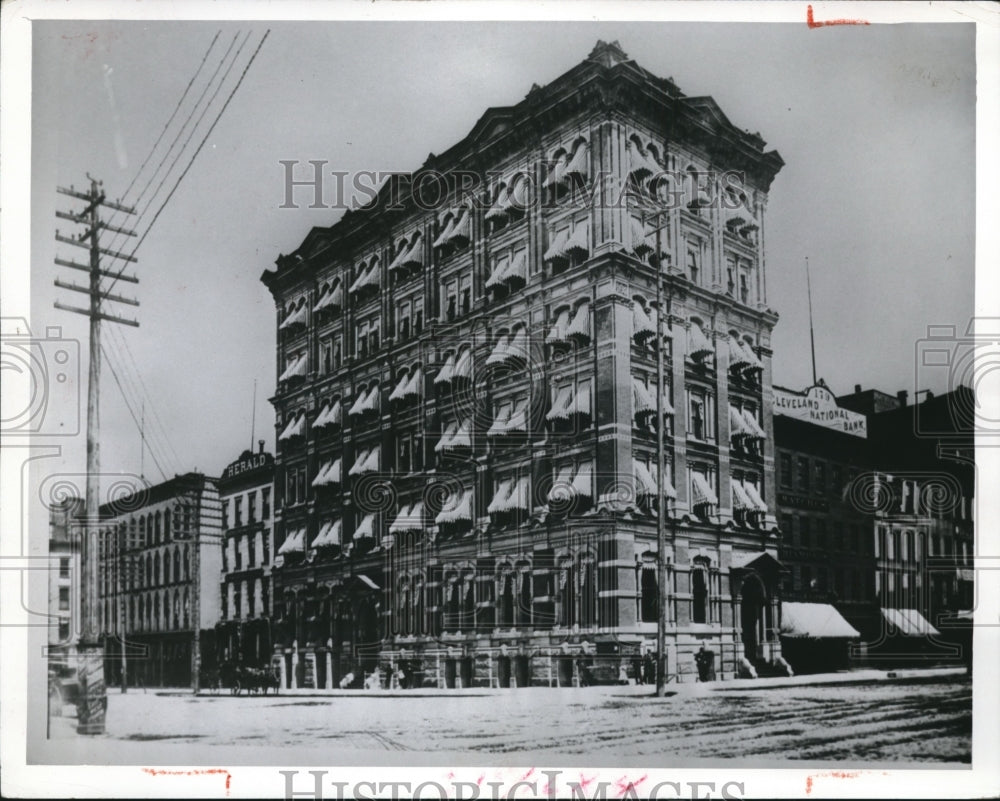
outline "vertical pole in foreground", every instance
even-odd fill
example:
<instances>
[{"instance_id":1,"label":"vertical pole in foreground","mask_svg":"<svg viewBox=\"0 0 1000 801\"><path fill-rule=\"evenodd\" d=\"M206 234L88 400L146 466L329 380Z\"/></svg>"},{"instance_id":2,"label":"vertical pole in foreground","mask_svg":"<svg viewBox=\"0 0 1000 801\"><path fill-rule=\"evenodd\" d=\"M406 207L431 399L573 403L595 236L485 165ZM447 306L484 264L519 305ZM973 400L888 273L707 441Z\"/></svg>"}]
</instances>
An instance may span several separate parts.
<instances>
[{"instance_id":1,"label":"vertical pole in foreground","mask_svg":"<svg viewBox=\"0 0 1000 801\"><path fill-rule=\"evenodd\" d=\"M97 615L97 553L100 530L99 494L100 490L99 415L99 385L101 364L100 333L101 288L98 208L100 197L96 181L91 180L89 291L90 297L88 398L87 405L87 469L85 502L86 523L82 545L82 605L83 628L79 652L79 673L81 702L78 709L78 732L82 734L103 734L105 730L106 694L103 651L99 639Z\"/></svg>"},{"instance_id":2,"label":"vertical pole in foreground","mask_svg":"<svg viewBox=\"0 0 1000 801\"><path fill-rule=\"evenodd\" d=\"M662 227L658 216L656 232L655 276L656 282L656 309L657 403L656 407L657 457L656 493L657 501L657 569L658 591L656 692L658 697L664 697L666 690L666 627L667 605L665 508L666 498L664 490L665 478L664 427L664 390L663 325L665 314L663 300L662 249L661 245Z\"/></svg>"},{"instance_id":3,"label":"vertical pole in foreground","mask_svg":"<svg viewBox=\"0 0 1000 801\"><path fill-rule=\"evenodd\" d=\"M57 265L88 273L89 283L85 286L55 279L56 287L88 295L89 307L69 306L56 301L55 308L87 316L89 320L89 357L87 415L87 470L84 521L82 528L80 593L82 626L78 644L77 669L79 688L77 732L81 734L104 734L107 701L104 673L105 656L98 619L98 602L100 511L99 387L101 367L100 326L102 319L138 327L138 323L106 312L102 303L107 300L138 306L138 301L103 291L101 284L102 275L132 283L139 283L136 277L101 269L101 256L105 255L135 263L135 256L101 248L99 242L100 229L104 229L128 236L135 236L134 232L100 221L100 207L105 206L127 214L134 214L134 210L107 200L99 182L88 176L90 183L89 193L58 187L57 192L87 203L86 209L78 213L57 211L56 216L88 227L84 234L68 238L56 231L56 240L89 251L89 265L56 257ZM117 536L108 540L108 546L117 550ZM109 557L108 566L114 566L118 560ZM106 620L108 633L117 633Z\"/></svg>"}]
</instances>

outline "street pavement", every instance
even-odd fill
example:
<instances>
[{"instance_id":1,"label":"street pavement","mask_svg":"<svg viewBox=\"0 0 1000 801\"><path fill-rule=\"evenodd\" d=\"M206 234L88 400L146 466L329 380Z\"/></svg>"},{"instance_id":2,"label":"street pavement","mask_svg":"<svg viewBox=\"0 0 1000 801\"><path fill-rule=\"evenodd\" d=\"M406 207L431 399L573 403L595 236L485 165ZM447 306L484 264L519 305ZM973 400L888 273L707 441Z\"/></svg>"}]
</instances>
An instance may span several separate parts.
<instances>
[{"instance_id":1,"label":"street pavement","mask_svg":"<svg viewBox=\"0 0 1000 801\"><path fill-rule=\"evenodd\" d=\"M657 766L796 767L834 764L841 767L967 765L971 758L971 679L954 671L906 671L891 677L873 670L868 674L837 674L781 680L669 685L670 696L656 699L650 686L362 693L255 695L193 695L185 691L109 693L106 735L94 738L76 736L72 717L53 718L49 750L66 761L99 764L501 765Z\"/></svg>"}]
</instances>

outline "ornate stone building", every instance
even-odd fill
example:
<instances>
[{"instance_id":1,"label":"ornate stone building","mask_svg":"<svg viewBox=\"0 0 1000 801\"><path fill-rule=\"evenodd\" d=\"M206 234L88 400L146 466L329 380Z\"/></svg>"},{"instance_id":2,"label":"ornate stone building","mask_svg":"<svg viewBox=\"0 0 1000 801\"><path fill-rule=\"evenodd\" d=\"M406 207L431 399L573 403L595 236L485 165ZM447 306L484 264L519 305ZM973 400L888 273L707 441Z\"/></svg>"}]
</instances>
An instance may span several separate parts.
<instances>
[{"instance_id":1,"label":"ornate stone building","mask_svg":"<svg viewBox=\"0 0 1000 801\"><path fill-rule=\"evenodd\" d=\"M713 650L722 676L780 666L770 336L778 317L766 301L764 230L767 191L783 160L759 137L732 125L710 97L691 97L632 62L616 43L599 43L586 60L512 107L489 108L466 138L410 175L391 178L371 207L311 231L299 248L262 276L277 306L275 655L287 686L333 687L370 681L408 686L560 685L612 680L631 674L654 647L661 604L658 590L656 504L666 503L667 668L671 678L692 679L700 646ZM657 476L657 426L665 429L665 471ZM432 183L447 188L439 202L419 202ZM664 353L664 383L657 384L657 347Z\"/></svg>"}]
</instances>

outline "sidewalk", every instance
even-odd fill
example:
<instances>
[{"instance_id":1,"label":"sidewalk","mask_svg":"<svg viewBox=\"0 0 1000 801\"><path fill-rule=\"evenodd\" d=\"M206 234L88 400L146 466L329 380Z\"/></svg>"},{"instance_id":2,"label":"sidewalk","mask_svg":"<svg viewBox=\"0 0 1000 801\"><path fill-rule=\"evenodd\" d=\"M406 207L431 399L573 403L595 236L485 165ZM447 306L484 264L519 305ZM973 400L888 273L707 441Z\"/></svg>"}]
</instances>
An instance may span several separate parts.
<instances>
[{"instance_id":1,"label":"sidewalk","mask_svg":"<svg viewBox=\"0 0 1000 801\"><path fill-rule=\"evenodd\" d=\"M967 675L964 667L946 667L942 668L910 668L890 670L867 669L787 677L777 677L707 682L671 683L667 685L667 698L678 695L701 695L711 692L765 690L788 687L886 682L914 679L931 679L949 676L958 677ZM280 690L279 696L300 698L329 697L417 698L421 697L448 698L502 696L527 692L552 692L575 693L583 692L621 697L655 696L655 685L598 685L587 687L473 688L450 689L432 688L381 690L354 690L301 688ZM151 689L147 692L158 695L191 695L191 690L180 689ZM218 691L200 691L198 696L213 697L230 696L229 689ZM116 692L115 688L109 688L109 692Z\"/></svg>"}]
</instances>

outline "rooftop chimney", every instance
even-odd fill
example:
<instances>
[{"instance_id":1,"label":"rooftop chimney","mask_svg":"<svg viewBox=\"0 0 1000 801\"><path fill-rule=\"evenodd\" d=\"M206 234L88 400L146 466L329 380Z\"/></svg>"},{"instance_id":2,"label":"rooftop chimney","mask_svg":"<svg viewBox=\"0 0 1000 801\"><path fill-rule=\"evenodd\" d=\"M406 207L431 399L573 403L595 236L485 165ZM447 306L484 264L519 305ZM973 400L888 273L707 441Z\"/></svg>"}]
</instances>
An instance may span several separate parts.
<instances>
[{"instance_id":1,"label":"rooftop chimney","mask_svg":"<svg viewBox=\"0 0 1000 801\"><path fill-rule=\"evenodd\" d=\"M862 390L862 385L860 384L855 384L855 388L854 390L855 394L859 394Z\"/></svg>"},{"instance_id":2,"label":"rooftop chimney","mask_svg":"<svg viewBox=\"0 0 1000 801\"><path fill-rule=\"evenodd\" d=\"M901 390L897 392L897 398L901 407L907 406L908 394L908 390Z\"/></svg>"},{"instance_id":3,"label":"rooftop chimney","mask_svg":"<svg viewBox=\"0 0 1000 801\"><path fill-rule=\"evenodd\" d=\"M259 441L258 439L259 446L259 450L258 452L262 454L264 453L264 449L265 441L264 439L260 439Z\"/></svg>"}]
</instances>

